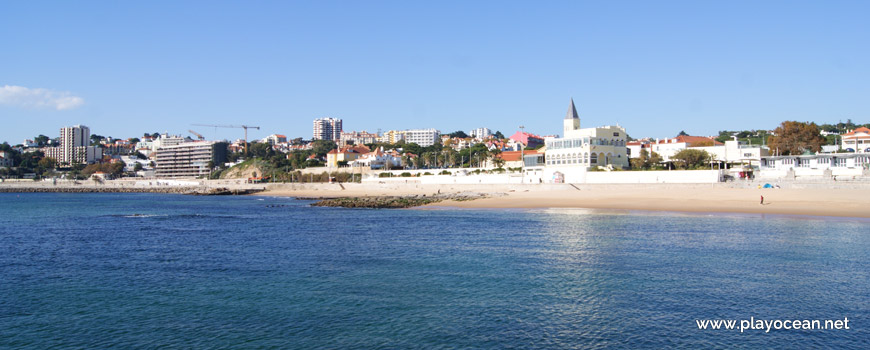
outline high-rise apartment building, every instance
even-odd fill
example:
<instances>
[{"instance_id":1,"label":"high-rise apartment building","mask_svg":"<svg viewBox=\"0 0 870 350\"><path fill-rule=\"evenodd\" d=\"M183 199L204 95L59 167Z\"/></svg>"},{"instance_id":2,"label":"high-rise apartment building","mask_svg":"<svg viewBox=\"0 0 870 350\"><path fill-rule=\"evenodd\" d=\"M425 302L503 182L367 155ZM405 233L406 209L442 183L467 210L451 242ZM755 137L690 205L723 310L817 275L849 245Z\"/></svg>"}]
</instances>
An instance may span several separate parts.
<instances>
[{"instance_id":1,"label":"high-rise apartment building","mask_svg":"<svg viewBox=\"0 0 870 350\"><path fill-rule=\"evenodd\" d=\"M102 158L102 148L93 146L89 146L90 142L90 131L88 127L83 125L77 125L69 127L64 127L60 129L60 147L47 147L42 149L46 157L55 158L60 165L70 165L74 163L88 164L93 163Z\"/></svg>"},{"instance_id":2,"label":"high-rise apartment building","mask_svg":"<svg viewBox=\"0 0 870 350\"><path fill-rule=\"evenodd\" d=\"M342 130L342 120L335 118L320 118L313 121L313 140L330 140L339 142Z\"/></svg>"}]
</instances>

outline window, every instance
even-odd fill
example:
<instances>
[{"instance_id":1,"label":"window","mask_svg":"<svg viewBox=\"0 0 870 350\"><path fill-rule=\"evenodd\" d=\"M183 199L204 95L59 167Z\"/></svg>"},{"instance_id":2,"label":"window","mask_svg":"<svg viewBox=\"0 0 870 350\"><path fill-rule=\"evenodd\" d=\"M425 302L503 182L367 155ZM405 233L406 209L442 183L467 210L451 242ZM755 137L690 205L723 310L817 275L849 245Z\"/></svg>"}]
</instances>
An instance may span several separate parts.
<instances>
[{"instance_id":1,"label":"window","mask_svg":"<svg viewBox=\"0 0 870 350\"><path fill-rule=\"evenodd\" d=\"M591 160L590 158L591 164L597 164L597 158L598 158L596 154L594 153L591 154Z\"/></svg>"}]
</instances>

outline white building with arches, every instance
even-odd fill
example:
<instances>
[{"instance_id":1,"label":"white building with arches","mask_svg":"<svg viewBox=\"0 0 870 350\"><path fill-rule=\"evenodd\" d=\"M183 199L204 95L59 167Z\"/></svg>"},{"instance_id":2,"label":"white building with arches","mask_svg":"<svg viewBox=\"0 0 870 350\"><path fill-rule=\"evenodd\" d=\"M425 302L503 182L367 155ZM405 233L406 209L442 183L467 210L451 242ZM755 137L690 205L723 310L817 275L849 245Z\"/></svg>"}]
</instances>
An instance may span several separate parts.
<instances>
[{"instance_id":1,"label":"white building with arches","mask_svg":"<svg viewBox=\"0 0 870 350\"><path fill-rule=\"evenodd\" d=\"M567 113L563 121L563 137L545 137L544 164L540 164L538 159L526 159L526 166L543 177L537 180L546 183L558 182L577 183L584 183L586 178L586 172L593 168L604 167L608 169L623 169L629 167L629 160L628 151L626 146L627 136L625 129L620 126L608 126L580 129L580 119L572 99Z\"/></svg>"}]
</instances>

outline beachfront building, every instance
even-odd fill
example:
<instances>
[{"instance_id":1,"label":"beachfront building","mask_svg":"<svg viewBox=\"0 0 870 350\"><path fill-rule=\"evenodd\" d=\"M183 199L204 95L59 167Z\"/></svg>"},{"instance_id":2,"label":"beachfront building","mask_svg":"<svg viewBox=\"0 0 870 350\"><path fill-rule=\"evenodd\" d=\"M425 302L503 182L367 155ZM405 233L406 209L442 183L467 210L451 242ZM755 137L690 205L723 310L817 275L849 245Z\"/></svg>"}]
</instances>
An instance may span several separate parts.
<instances>
[{"instance_id":1,"label":"beachfront building","mask_svg":"<svg viewBox=\"0 0 870 350\"><path fill-rule=\"evenodd\" d=\"M339 144L343 146L351 144L356 145L360 145L371 144L375 143L379 140L379 136L374 133L370 133L366 131L361 131L359 132L354 131L350 132L342 132L340 135L340 140Z\"/></svg>"},{"instance_id":2,"label":"beachfront building","mask_svg":"<svg viewBox=\"0 0 870 350\"><path fill-rule=\"evenodd\" d=\"M608 169L621 169L629 167L629 160L626 146L627 136L625 129L620 126L607 126L581 129L580 124L580 119L572 98L567 114L563 120L563 137L545 137L545 164L542 182L567 182L580 183L585 182L586 172L592 168L602 167ZM524 157L533 157L537 161L537 155L528 155Z\"/></svg>"},{"instance_id":3,"label":"beachfront building","mask_svg":"<svg viewBox=\"0 0 870 350\"><path fill-rule=\"evenodd\" d=\"M674 138L664 139L658 139L650 145L652 151L659 154L665 162L671 161L671 157L679 152L688 148L691 148L707 150L711 147L724 146L724 144L715 140L715 139L711 137L695 136L681 135ZM632 157L638 157L640 154L636 155L632 154Z\"/></svg>"},{"instance_id":4,"label":"beachfront building","mask_svg":"<svg viewBox=\"0 0 870 350\"><path fill-rule=\"evenodd\" d=\"M102 148L94 146L90 146L90 131L88 127L83 125L76 125L69 127L64 127L60 129L60 145L57 147L44 147L42 150L45 156L53 158L61 165L72 165L73 163L90 164L97 162L102 158Z\"/></svg>"},{"instance_id":5,"label":"beachfront building","mask_svg":"<svg viewBox=\"0 0 870 350\"><path fill-rule=\"evenodd\" d=\"M159 178L172 178L197 177L209 175L212 170L208 165L216 165L225 163L227 160L228 146L227 142L205 141L198 141L194 142L187 142L175 145L162 147L157 150L155 156L156 168L155 175Z\"/></svg>"},{"instance_id":6,"label":"beachfront building","mask_svg":"<svg viewBox=\"0 0 870 350\"><path fill-rule=\"evenodd\" d=\"M334 168L345 165L344 163L348 164L353 161L360 158L371 151L369 148L363 145L359 145L357 146L345 146L338 149L334 149L327 153L327 167Z\"/></svg>"},{"instance_id":7,"label":"beachfront building","mask_svg":"<svg viewBox=\"0 0 870 350\"><path fill-rule=\"evenodd\" d=\"M325 140L340 141L340 135L342 131L342 119L332 118L319 118L313 120L313 140Z\"/></svg>"},{"instance_id":8,"label":"beachfront building","mask_svg":"<svg viewBox=\"0 0 870 350\"><path fill-rule=\"evenodd\" d=\"M864 153L835 153L831 154L803 155L762 157L760 161L760 172L759 177L774 178L817 177L828 178L842 176L870 176L870 154Z\"/></svg>"},{"instance_id":9,"label":"beachfront building","mask_svg":"<svg viewBox=\"0 0 870 350\"><path fill-rule=\"evenodd\" d=\"M866 127L861 127L856 129L855 129L841 135L841 148L851 152L866 153L870 153L870 130Z\"/></svg>"},{"instance_id":10,"label":"beachfront building","mask_svg":"<svg viewBox=\"0 0 870 350\"><path fill-rule=\"evenodd\" d=\"M350 162L350 166L374 169L397 169L402 167L402 154L395 150L385 151L383 147L380 147Z\"/></svg>"}]
</instances>

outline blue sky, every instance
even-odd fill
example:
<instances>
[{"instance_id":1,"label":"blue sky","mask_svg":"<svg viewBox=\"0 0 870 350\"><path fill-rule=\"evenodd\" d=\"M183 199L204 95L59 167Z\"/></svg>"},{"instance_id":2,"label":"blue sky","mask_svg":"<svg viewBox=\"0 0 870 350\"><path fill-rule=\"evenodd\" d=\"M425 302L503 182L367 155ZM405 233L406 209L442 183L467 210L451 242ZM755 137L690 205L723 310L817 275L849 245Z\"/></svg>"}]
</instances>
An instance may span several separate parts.
<instances>
[{"instance_id":1,"label":"blue sky","mask_svg":"<svg viewBox=\"0 0 870 350\"><path fill-rule=\"evenodd\" d=\"M0 140L15 144L41 133L55 138L61 126L85 123L96 134L123 137L141 136L143 132L187 133L190 128L210 138L240 138L242 130L190 126L195 123L259 125L263 129L250 131L251 139L274 133L311 138L311 119L328 116L343 118L345 130L381 130L434 127L446 132L484 126L510 134L525 124L527 132L558 134L571 97L576 102L583 127L620 124L633 136L670 137L682 130L700 136L726 129L773 128L784 120L835 122L845 120L868 122L870 87L870 2L784 1L568 1L520 2L498 1L354 1L272 1L110 1L8 1L0 3Z\"/></svg>"}]
</instances>

